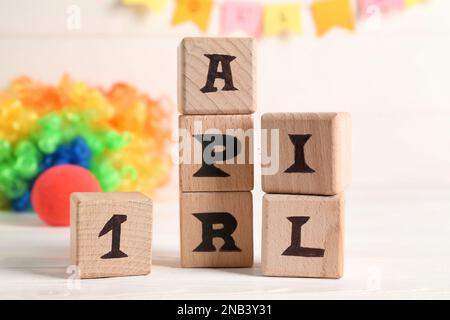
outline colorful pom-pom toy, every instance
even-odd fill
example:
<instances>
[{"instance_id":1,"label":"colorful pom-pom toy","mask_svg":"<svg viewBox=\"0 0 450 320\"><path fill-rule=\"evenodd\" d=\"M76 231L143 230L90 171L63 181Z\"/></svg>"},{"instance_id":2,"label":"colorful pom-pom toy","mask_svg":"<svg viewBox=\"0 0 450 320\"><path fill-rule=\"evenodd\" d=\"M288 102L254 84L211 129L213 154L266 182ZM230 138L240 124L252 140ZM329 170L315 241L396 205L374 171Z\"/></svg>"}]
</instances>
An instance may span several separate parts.
<instances>
[{"instance_id":1,"label":"colorful pom-pom toy","mask_svg":"<svg viewBox=\"0 0 450 320\"><path fill-rule=\"evenodd\" d=\"M11 82L9 87L0 91L0 207L17 211L25 211L30 209L30 197L36 179L50 168L61 165L75 165L90 170L99 182L103 191L139 191L150 195L158 186L167 181L171 163L169 148L172 134L170 126L171 104L168 99L155 100L124 83L115 84L108 90L102 90L64 76L57 86L44 85L27 77L21 77Z\"/></svg>"}]
</instances>

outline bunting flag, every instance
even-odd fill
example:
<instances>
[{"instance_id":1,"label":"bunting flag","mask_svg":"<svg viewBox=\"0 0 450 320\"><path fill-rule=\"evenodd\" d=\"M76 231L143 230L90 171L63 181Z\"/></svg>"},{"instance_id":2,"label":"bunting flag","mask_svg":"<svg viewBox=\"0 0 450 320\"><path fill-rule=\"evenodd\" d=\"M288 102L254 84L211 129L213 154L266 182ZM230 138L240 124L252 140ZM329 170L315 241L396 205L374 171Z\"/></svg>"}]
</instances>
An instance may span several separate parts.
<instances>
[{"instance_id":1,"label":"bunting flag","mask_svg":"<svg viewBox=\"0 0 450 320\"><path fill-rule=\"evenodd\" d=\"M208 28L208 24L213 2L212 0L176 0L176 6L175 11L172 20L172 25L176 25L185 22L190 21L197 25L202 31L206 32Z\"/></svg>"},{"instance_id":2,"label":"bunting flag","mask_svg":"<svg viewBox=\"0 0 450 320\"><path fill-rule=\"evenodd\" d=\"M289 34L302 34L302 18L303 8L307 8L311 12L317 35L322 36L335 27L351 30L355 30L355 18L352 5L356 3L357 16L368 21L380 22L379 17L383 14L424 3L431 0L297 0L297 2L279 3L262 3L255 0L224 0L220 2L216 0L174 0L175 6L171 24L176 25L189 21L195 24L204 32L208 30L211 13L215 4L219 8L220 20L220 34L227 35L237 32L242 32L253 37L282 35ZM161 11L167 4L168 0L121 0L123 5L139 5L156 12Z\"/></svg>"},{"instance_id":3,"label":"bunting flag","mask_svg":"<svg viewBox=\"0 0 450 320\"><path fill-rule=\"evenodd\" d=\"M405 6L409 7L414 6L418 4L427 2L427 0L404 0Z\"/></svg>"},{"instance_id":4,"label":"bunting flag","mask_svg":"<svg viewBox=\"0 0 450 320\"><path fill-rule=\"evenodd\" d=\"M230 1L223 3L221 14L221 34L229 34L239 30L244 32L253 37L259 37L261 33L261 26L262 22L261 20L263 7L260 3Z\"/></svg>"},{"instance_id":5,"label":"bunting flag","mask_svg":"<svg viewBox=\"0 0 450 320\"><path fill-rule=\"evenodd\" d=\"M335 27L341 27L350 30L354 30L354 20L351 6L349 0L316 0L311 4L311 8L316 27L316 31L318 36L322 36L330 30Z\"/></svg>"},{"instance_id":6,"label":"bunting flag","mask_svg":"<svg viewBox=\"0 0 450 320\"><path fill-rule=\"evenodd\" d=\"M264 35L269 36L292 33L299 34L301 33L301 28L300 19L301 8L300 4L293 4L269 4L264 7Z\"/></svg>"},{"instance_id":7,"label":"bunting flag","mask_svg":"<svg viewBox=\"0 0 450 320\"><path fill-rule=\"evenodd\" d=\"M167 0L122 0L123 5L140 5L145 7L153 11L159 12L164 8L167 3Z\"/></svg>"},{"instance_id":8,"label":"bunting flag","mask_svg":"<svg viewBox=\"0 0 450 320\"><path fill-rule=\"evenodd\" d=\"M367 18L371 16L375 12L383 13L384 14L395 10L399 10L404 8L404 0L358 0L358 11L360 17Z\"/></svg>"}]
</instances>

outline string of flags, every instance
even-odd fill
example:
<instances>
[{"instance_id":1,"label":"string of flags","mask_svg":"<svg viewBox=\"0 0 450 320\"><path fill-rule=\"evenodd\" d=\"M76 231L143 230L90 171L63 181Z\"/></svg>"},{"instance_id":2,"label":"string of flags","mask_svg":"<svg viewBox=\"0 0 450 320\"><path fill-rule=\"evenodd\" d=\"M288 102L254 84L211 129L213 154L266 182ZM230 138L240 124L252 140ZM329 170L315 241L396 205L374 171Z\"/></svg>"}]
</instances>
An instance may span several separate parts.
<instances>
[{"instance_id":1,"label":"string of flags","mask_svg":"<svg viewBox=\"0 0 450 320\"><path fill-rule=\"evenodd\" d=\"M376 14L384 14L410 7L430 0L356 0L356 18L352 0L304 0L300 3L265 3L248 1L228 0L220 3L220 33L225 35L240 31L256 38L263 36L269 37L284 34L302 34L302 10L309 10L313 19L317 36L322 36L332 29L338 27L354 31L357 18L367 19ZM175 7L171 22L173 26L188 22L195 24L201 31L206 32L209 26L211 13L215 2L211 0L175 0ZM122 0L122 4L143 6L154 12L161 12L169 0Z\"/></svg>"}]
</instances>

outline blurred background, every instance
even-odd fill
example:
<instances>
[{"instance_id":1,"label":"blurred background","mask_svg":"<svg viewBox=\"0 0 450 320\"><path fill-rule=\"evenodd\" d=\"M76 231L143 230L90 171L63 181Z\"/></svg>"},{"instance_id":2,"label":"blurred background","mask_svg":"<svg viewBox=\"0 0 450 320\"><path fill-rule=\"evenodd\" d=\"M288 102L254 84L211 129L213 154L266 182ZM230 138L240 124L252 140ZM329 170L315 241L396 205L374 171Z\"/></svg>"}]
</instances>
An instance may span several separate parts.
<instances>
[{"instance_id":1,"label":"blurred background","mask_svg":"<svg viewBox=\"0 0 450 320\"><path fill-rule=\"evenodd\" d=\"M275 21L270 30L266 28L258 38L258 110L255 116L255 126L259 128L260 116L264 112L283 111L289 112L350 111L353 117L353 190L362 190L376 196L377 191L382 189L388 193L411 192L419 196L426 190L444 190L450 188L450 128L450 15L450 0L431 0L386 13L371 10L360 13L355 1L350 1L355 30L344 28L333 28L319 37L309 1L251 1L261 4L301 4L300 21L301 33L295 24L278 30ZM23 74L46 84L56 85L65 73L92 86L108 88L115 82L126 82L154 99L169 98L174 103L171 119L173 137L176 137L177 46L184 36L223 36L222 10L227 1L213 0L205 31L190 21L172 25L177 2L169 0L157 11L138 5L128 5L118 0L49 0L37 2L33 0L0 0L0 88L7 88L11 80ZM159 193L162 199L176 201L173 191L177 189L177 169L175 164L169 172L172 178ZM245 30L229 30L228 35L246 35ZM258 169L254 175L259 189ZM177 146L174 142L172 155L176 155Z\"/></svg>"}]
</instances>

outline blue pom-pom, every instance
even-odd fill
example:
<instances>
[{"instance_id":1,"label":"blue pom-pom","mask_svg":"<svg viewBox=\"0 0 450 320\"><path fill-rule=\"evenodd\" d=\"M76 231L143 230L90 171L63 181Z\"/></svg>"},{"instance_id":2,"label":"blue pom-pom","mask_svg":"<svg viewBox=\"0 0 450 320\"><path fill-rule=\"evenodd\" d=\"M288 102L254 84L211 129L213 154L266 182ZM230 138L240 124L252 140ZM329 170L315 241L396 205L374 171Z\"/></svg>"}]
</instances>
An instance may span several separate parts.
<instances>
[{"instance_id":1,"label":"blue pom-pom","mask_svg":"<svg viewBox=\"0 0 450 320\"><path fill-rule=\"evenodd\" d=\"M87 160L82 159L78 160L79 161L73 163L73 164L83 167L87 169L89 169L90 165L90 160Z\"/></svg>"},{"instance_id":2,"label":"blue pom-pom","mask_svg":"<svg viewBox=\"0 0 450 320\"><path fill-rule=\"evenodd\" d=\"M91 157L92 157L92 153L87 143L83 138L79 137L77 137L72 141L71 145L71 149L72 153L71 154L74 161L77 162L80 160L85 160L90 161Z\"/></svg>"},{"instance_id":3,"label":"blue pom-pom","mask_svg":"<svg viewBox=\"0 0 450 320\"><path fill-rule=\"evenodd\" d=\"M72 162L69 158L65 157L61 157L56 159L55 160L53 164L54 166L61 165L72 164Z\"/></svg>"},{"instance_id":4,"label":"blue pom-pom","mask_svg":"<svg viewBox=\"0 0 450 320\"><path fill-rule=\"evenodd\" d=\"M89 168L91 161L92 157L92 153L86 141L81 137L77 137L69 144L64 144L59 146L55 152L44 157L40 165L40 173L41 173L50 168L57 165L62 165L71 164L78 165L85 168Z\"/></svg>"},{"instance_id":5,"label":"blue pom-pom","mask_svg":"<svg viewBox=\"0 0 450 320\"><path fill-rule=\"evenodd\" d=\"M31 208L31 195L30 191L27 191L19 198L13 200L12 203L12 207L15 211L20 212L26 211Z\"/></svg>"},{"instance_id":6,"label":"blue pom-pom","mask_svg":"<svg viewBox=\"0 0 450 320\"><path fill-rule=\"evenodd\" d=\"M53 166L54 158L52 155L46 155L43 159L40 165L40 171L42 172L46 170L52 166Z\"/></svg>"},{"instance_id":7,"label":"blue pom-pom","mask_svg":"<svg viewBox=\"0 0 450 320\"><path fill-rule=\"evenodd\" d=\"M62 144L64 145L60 145L55 152L55 156L57 157L61 157L70 159L71 155L71 147L67 144Z\"/></svg>"}]
</instances>

